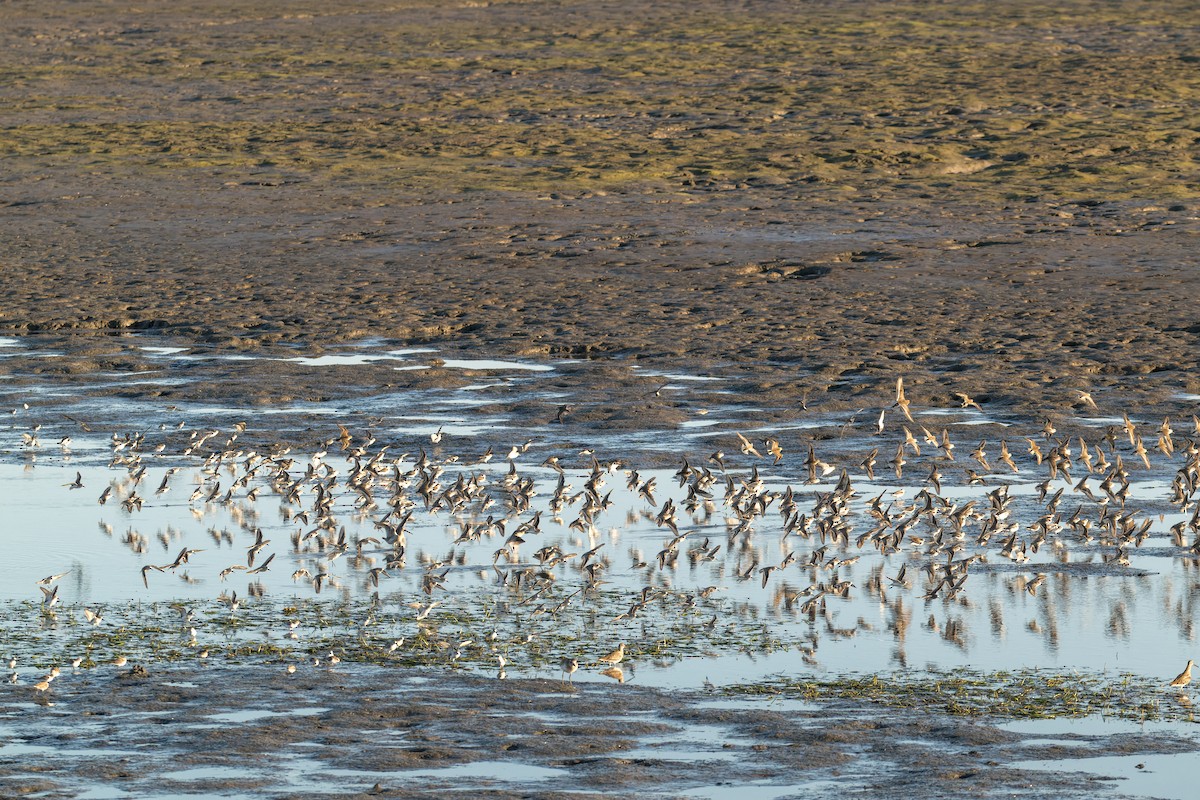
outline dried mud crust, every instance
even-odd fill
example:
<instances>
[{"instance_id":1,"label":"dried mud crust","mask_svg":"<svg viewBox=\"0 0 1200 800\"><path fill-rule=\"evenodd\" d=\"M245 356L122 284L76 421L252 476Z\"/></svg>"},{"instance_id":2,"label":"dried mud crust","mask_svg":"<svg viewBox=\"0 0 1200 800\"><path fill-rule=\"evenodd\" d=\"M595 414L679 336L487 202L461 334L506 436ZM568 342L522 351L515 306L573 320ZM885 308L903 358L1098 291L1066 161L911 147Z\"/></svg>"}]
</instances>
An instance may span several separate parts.
<instances>
[{"instance_id":1,"label":"dried mud crust","mask_svg":"<svg viewBox=\"0 0 1200 800\"><path fill-rule=\"evenodd\" d=\"M730 375L733 391L769 408L793 407L804 393L848 410L880 403L896 374L907 375L914 404L952 404L956 389L1026 416L1070 404L1078 387L1165 412L1178 392L1198 392L1195 140L1197 9L1188 3L971 5L729 3L622 3L360 3L350 12L314 3L206 2L79 7L65 3L8 3L0 10L6 166L0 220L0 331L31 335L139 331L224 349L261 351L292 344L313 352L369 337L493 356L612 360ZM381 367L309 375L278 365L210 373L204 396L258 404L346 397L460 381L446 372L398 377ZM682 412L646 398L644 382L612 373L576 379L565 400L583 405L577 416L620 428L678 421ZM598 410L593 381L612 386L610 410ZM59 368L11 361L15 373ZM152 396L187 399L186 388Z\"/></svg>"},{"instance_id":2,"label":"dried mud crust","mask_svg":"<svg viewBox=\"0 0 1200 800\"><path fill-rule=\"evenodd\" d=\"M143 675L89 673L59 677L52 698L28 702L27 689L9 689L0 699L4 718L35 751L0 766L0 786L17 793L39 791L55 798L98 783L140 796L168 785L185 792L230 792L261 797L287 796L301 785L311 797L508 796L559 796L633 797L662 796L747 784L795 789L808 797L841 796L848 788L927 797L1004 796L1033 787L1064 797L1085 796L1106 784L1074 774L1029 773L1007 766L1015 760L1061 758L1065 769L1086 770L1089 750L1129 755L1190 752L1196 745L1181 736L1124 734L1064 736L1061 746L1025 744L1020 735L986 724L931 713L881 712L848 702L779 709L769 702L730 702L720 697L593 684L567 686L556 680L501 681L448 674L402 674L359 667L335 671L303 667L290 677L279 667L242 666L200 671L179 669Z\"/></svg>"}]
</instances>

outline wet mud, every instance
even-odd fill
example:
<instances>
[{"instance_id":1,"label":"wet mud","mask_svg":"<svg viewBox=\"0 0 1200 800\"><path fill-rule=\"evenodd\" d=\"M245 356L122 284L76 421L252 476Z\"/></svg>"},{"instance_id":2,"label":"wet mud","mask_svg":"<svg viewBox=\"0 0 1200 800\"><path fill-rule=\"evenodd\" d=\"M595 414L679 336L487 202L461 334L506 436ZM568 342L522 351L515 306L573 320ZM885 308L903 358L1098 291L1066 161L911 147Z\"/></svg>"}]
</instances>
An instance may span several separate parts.
<instances>
[{"instance_id":1,"label":"wet mud","mask_svg":"<svg viewBox=\"0 0 1200 800\"><path fill-rule=\"evenodd\" d=\"M7 741L0 749L0 786L15 794L67 798L96 783L119 795L214 794L229 797L285 797L300 791L311 797L384 797L475 796L718 797L735 786L752 786L770 796L834 797L849 791L912 792L921 797L1006 796L1013 792L1075 797L1120 786L1113 779L1082 781L1070 769L1085 769L1090 750L1123 755L1156 755L1194 752L1196 744L1183 736L1126 734L1067 737L1061 746L1025 744L1025 737L988 724L931 714L887 714L848 702L810 706L766 700L729 700L718 693L664 692L633 686L615 692L597 684L571 685L555 680L500 681L450 674L375 669L359 664L348 670L305 667L291 676L274 667L155 668L140 677L112 668L62 676L51 696L35 695L32 689L8 691L0 699L0 724ZM1008 767L1010 761L1061 758L1064 772L1032 774Z\"/></svg>"},{"instance_id":2,"label":"wet mud","mask_svg":"<svg viewBox=\"0 0 1200 800\"><path fill-rule=\"evenodd\" d=\"M1200 387L1191 365L1200 337L1194 317L1196 210L1189 97L1194 93L1194 7L1170 2L1115 6L1098 14L1091 4L941 5L936 10L891 4L671 3L631 11L624 3L358 4L353 11L264 3L205 2L84 12L68 4L5 5L6 203L0 210L1 287L6 297L0 327L18 334L141 331L234 353L297 346L310 353L369 338L499 358L574 359L730 376L729 391L753 399L767 418L801 404L849 409L880 402L896 373L908 375L913 402L939 406L961 391L1028 417L1070 408L1076 387L1105 394L1121 405L1157 406ZM275 363L205 368L203 389L150 387L123 391L168 398L199 395L257 406L453 385L464 378L442 369L397 373L380 364L313 374ZM681 420L684 411L646 393L646 383L608 366L563 371L558 401L513 411L533 421L571 402L576 423L626 429ZM13 370L77 374L136 366L81 357L55 366L13 363Z\"/></svg>"}]
</instances>

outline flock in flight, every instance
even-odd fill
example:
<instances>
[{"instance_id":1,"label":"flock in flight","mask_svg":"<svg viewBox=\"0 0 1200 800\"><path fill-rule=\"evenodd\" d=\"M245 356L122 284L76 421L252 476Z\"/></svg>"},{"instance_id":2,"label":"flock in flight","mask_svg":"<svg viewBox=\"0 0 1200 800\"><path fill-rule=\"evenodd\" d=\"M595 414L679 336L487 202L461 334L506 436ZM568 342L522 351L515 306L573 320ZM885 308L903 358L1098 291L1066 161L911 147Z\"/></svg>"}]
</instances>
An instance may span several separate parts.
<instances>
[{"instance_id":1,"label":"flock in flight","mask_svg":"<svg viewBox=\"0 0 1200 800\"><path fill-rule=\"evenodd\" d=\"M1156 516L1141 511L1131 499L1131 474L1160 465L1171 469L1169 502L1182 517L1167 530L1180 556L1200 557L1200 418L1182 435L1167 418L1159 424L1136 423L1128 416L1092 436L1061 436L1049 421L1031 435L955 444L948 427L917 422L900 378L892 402L859 437L834 449L814 436L796 441L794 462L780 435L721 436L731 449L682 458L666 491L657 484L667 473L599 459L592 450L530 455L554 445L531 440L470 456L448 453L442 428L408 452L342 425L315 453L300 455L283 446L261 450L239 444L247 425L158 436L140 432L111 435L109 465L116 475L95 498L134 519L145 505L189 489L188 504L198 518L211 506L235 510L243 531L210 530L215 550L238 554L213 572L222 584L250 577L245 594L222 590L219 600L231 614L264 594L258 578L287 561L293 584L317 594L352 577L377 607L390 582L406 575L419 589L408 606L424 642L438 635L435 611L453 601L459 573L487 574L515 618L551 620L588 606L608 584L629 592L611 621L614 641L637 635L629 623L654 606L677 614L702 614L700 625L711 630L722 623L721 582L751 582L789 612L811 620L830 620L830 605L856 591L906 593L927 603L954 600L967 591L972 567L998 558L1024 565L1045 548L1097 551L1110 569L1130 566L1130 554L1153 534ZM171 573L189 580L192 559L209 548L182 546L172 558L151 563L149 542L131 526L124 543L142 560L139 578L145 588ZM623 683L623 663L640 648L622 641L615 647L554 655L566 681L586 664ZM661 535L656 553L630 547L628 568L620 565L609 513L614 506L636 509L636 520ZM480 640L443 643L447 653L489 652L503 678L508 661L496 631ZM265 533L256 515L242 513L268 498L278 503L287 534ZM37 582L43 614L60 613L59 572ZM1022 588L1035 596L1054 564L1031 564ZM1018 477L1036 487L1036 501L1018 502L1009 487ZM876 564L862 587L847 575L864 556ZM429 521L441 526L445 555L430 556ZM680 566L716 579L712 585L683 586ZM105 625L104 610L85 604L77 611L91 627ZM180 624L197 648L193 611L180 603ZM32 686L45 693L62 670L55 666ZM40 427L22 432L24 449L38 449ZM311 658L315 664L335 665L341 658L334 651ZM982 410L978 401L959 393L963 413ZM77 471L65 490L86 491L83 473ZM384 652L404 651L406 639L389 637ZM1076 403L1095 411L1092 395L1080 391ZM284 620L288 639L298 639L296 619ZM1192 661L1171 686L1189 682ZM188 473L195 477L186 490L176 488ZM128 656L113 652L110 663L125 664ZM62 436L56 444L66 452L72 439ZM969 500L960 487L980 487Z\"/></svg>"}]
</instances>

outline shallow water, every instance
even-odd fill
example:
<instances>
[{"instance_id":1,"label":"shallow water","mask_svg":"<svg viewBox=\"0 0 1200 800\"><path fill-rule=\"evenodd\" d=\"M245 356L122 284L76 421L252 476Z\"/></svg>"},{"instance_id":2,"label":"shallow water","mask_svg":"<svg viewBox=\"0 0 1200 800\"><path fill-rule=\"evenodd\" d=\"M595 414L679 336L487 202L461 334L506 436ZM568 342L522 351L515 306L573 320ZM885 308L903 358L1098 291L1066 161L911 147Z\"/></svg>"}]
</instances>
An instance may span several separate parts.
<instances>
[{"instance_id":1,"label":"shallow water","mask_svg":"<svg viewBox=\"0 0 1200 800\"><path fill-rule=\"evenodd\" d=\"M311 545L295 546L294 536L314 534L314 525L293 520L299 508L284 504L264 476L223 497L239 467L207 475L193 463L164 455L147 461L145 474L135 486L127 469L92 465L104 442L75 438L68 453L55 447L25 464L0 464L0 483L11 487L9 557L0 567L0 600L37 603L42 597L33 580L62 572L51 629L78 628L84 607L103 608L103 630L137 619L144 603L188 602L214 614L216 595L237 593L269 616L270 606L327 598L362 601L378 592L388 614L374 635L380 641L411 635L415 614L405 604L424 603L421 563L453 556L434 618L483 601L514 609L519 601L500 581L537 563L530 552L544 546L577 553L594 548L608 565L602 593L574 600L593 638L611 641L671 636L672 625L684 624L694 642L682 653L638 660L636 681L665 686L693 686L786 673L814 674L970 667L977 670L1044 668L1154 676L1188 654L1199 612L1189 596L1197 577L1195 562L1169 543L1166 528L1188 518L1163 508L1164 481L1130 482L1131 504L1158 513L1142 546L1132 551L1129 568L1105 564L1106 548L1058 538L1020 565L994 556L974 568L965 592L955 600L921 598L930 585L918 575L909 587L890 585L902 565L918 569L921 549L888 555L783 534L769 516L730 552L730 523L718 510L679 515L687 549L708 540L722 549L711 563L693 562L684 553L674 568L654 569L655 555L672 536L652 519L664 501L684 502L671 470L640 470L638 480L656 482L655 505L626 486L631 475L619 469L606 475L613 505L582 532L568 527L577 510L569 505L558 518L547 508L559 476L528 453L511 462L537 487L533 503L516 521L544 514L537 542L494 558L504 539L494 530L455 545L455 539L503 509L458 516L415 510L408 532L407 564L370 585L367 572L384 564L389 549L378 541L377 514L357 510L353 493L340 495L331 508L351 550L334 558ZM855 584L846 597L829 598L820 614L801 613L805 587L836 579ZM462 466L464 461L444 464L446 487L458 476L486 476L495 487L509 470L508 462ZM833 490L833 483L789 484L770 476L764 466L765 491L791 491L803 503ZM896 482L856 482L861 495L908 502ZM1031 518L1038 508L1032 483L1010 483L1014 507ZM259 529L268 541L256 563L275 553L268 570L248 579L248 552ZM954 503L986 502L986 487L945 486L941 495ZM545 597L560 601L584 586L576 570L559 571L561 578ZM639 598L644 585L661 594L636 620L613 620ZM564 471L564 496L576 493L589 475L578 467ZM329 575L322 594L316 594L308 576L292 578L297 569ZM796 562L762 582L761 565L778 564L789 556ZM859 559L833 569L806 567L817 552L821 561ZM162 572L146 566L169 566L183 549L195 550L186 563ZM329 455L322 462L344 476L350 462ZM139 511L121 507L132 491L146 498ZM1024 589L1038 573L1048 576L1033 594ZM717 587L708 599L686 599L709 585ZM712 636L703 634L703 623L716 619ZM96 499L106 489L112 496L102 507ZM69 488L78 473L83 488Z\"/></svg>"},{"instance_id":2,"label":"shallow water","mask_svg":"<svg viewBox=\"0 0 1200 800\"><path fill-rule=\"evenodd\" d=\"M1023 770L1056 771L1077 771L1091 780L1099 779L1110 783L1112 791L1128 796L1160 798L1164 800L1188 800L1196 795L1194 770L1200 758L1196 753L1176 753L1172 754L1142 754L1126 756L1111 756L1095 755L1085 759L1061 760L1032 760L1012 762L1011 767Z\"/></svg>"}]
</instances>

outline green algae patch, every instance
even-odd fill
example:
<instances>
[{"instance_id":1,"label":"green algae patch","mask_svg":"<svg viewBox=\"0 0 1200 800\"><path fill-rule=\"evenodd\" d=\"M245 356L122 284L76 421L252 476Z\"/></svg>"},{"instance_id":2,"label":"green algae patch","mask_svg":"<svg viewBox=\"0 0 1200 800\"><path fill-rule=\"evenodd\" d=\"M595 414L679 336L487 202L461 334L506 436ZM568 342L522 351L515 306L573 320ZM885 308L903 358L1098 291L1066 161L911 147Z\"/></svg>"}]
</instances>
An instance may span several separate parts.
<instances>
[{"instance_id":1,"label":"green algae patch","mask_svg":"<svg viewBox=\"0 0 1200 800\"><path fill-rule=\"evenodd\" d=\"M720 693L736 696L769 696L788 697L816 702L853 701L894 708L941 712L956 716L998 719L1044 719L1098 716L1141 721L1164 720L1195 722L1191 699L1184 693L1165 691L1163 686L1133 674L1108 675L1096 674L1058 673L1042 670L1024 670L1012 672L944 672L855 676L832 679L779 678L758 683L723 687Z\"/></svg>"},{"instance_id":2,"label":"green algae patch","mask_svg":"<svg viewBox=\"0 0 1200 800\"><path fill-rule=\"evenodd\" d=\"M5 616L0 628L8 657L15 657L22 668L64 666L80 660L79 668L104 667L124 656L130 663L167 664L202 662L360 664L442 668L491 674L506 668L515 674L556 671L563 654L571 654L590 667L604 667L595 660L624 637L626 644L625 665L647 663L666 665L686 659L789 651L804 645L772 633L766 625L711 625L706 615L686 608L687 594L669 594L645 609L636 632L604 630L603 624L629 609L629 597L618 590L596 591L564 614L536 613L527 618L505 602L467 592L451 597L418 620L412 595L389 595L381 601L255 600L232 610L223 601L120 604L107 607L101 625L84 623L82 607L63 605L50 614L31 601L0 604ZM557 587L539 596L541 600L570 599Z\"/></svg>"},{"instance_id":3,"label":"green algae patch","mask_svg":"<svg viewBox=\"0 0 1200 800\"><path fill-rule=\"evenodd\" d=\"M119 24L134 10L108 7L114 25L102 25L91 11L56 6L56 14L8 9L3 43L10 58L0 72L10 113L0 143L10 161L149 175L182 170L232 175L258 169L304 179L482 191L665 191L783 185L804 193L826 193L846 186L888 198L961 191L996 202L1029 196L1130 198L1196 196L1199 79L1190 31L1200 22L1200 11L1187 3L1115 4L1101 10L1080 1L1063 3L909 5L879 2L822 4L762 3L736 8L720 2L567 8L538 2L457 8L436 4L365 4L355 13L296 13L290 4L245 8L218 2L137 11L138 24Z\"/></svg>"}]
</instances>

